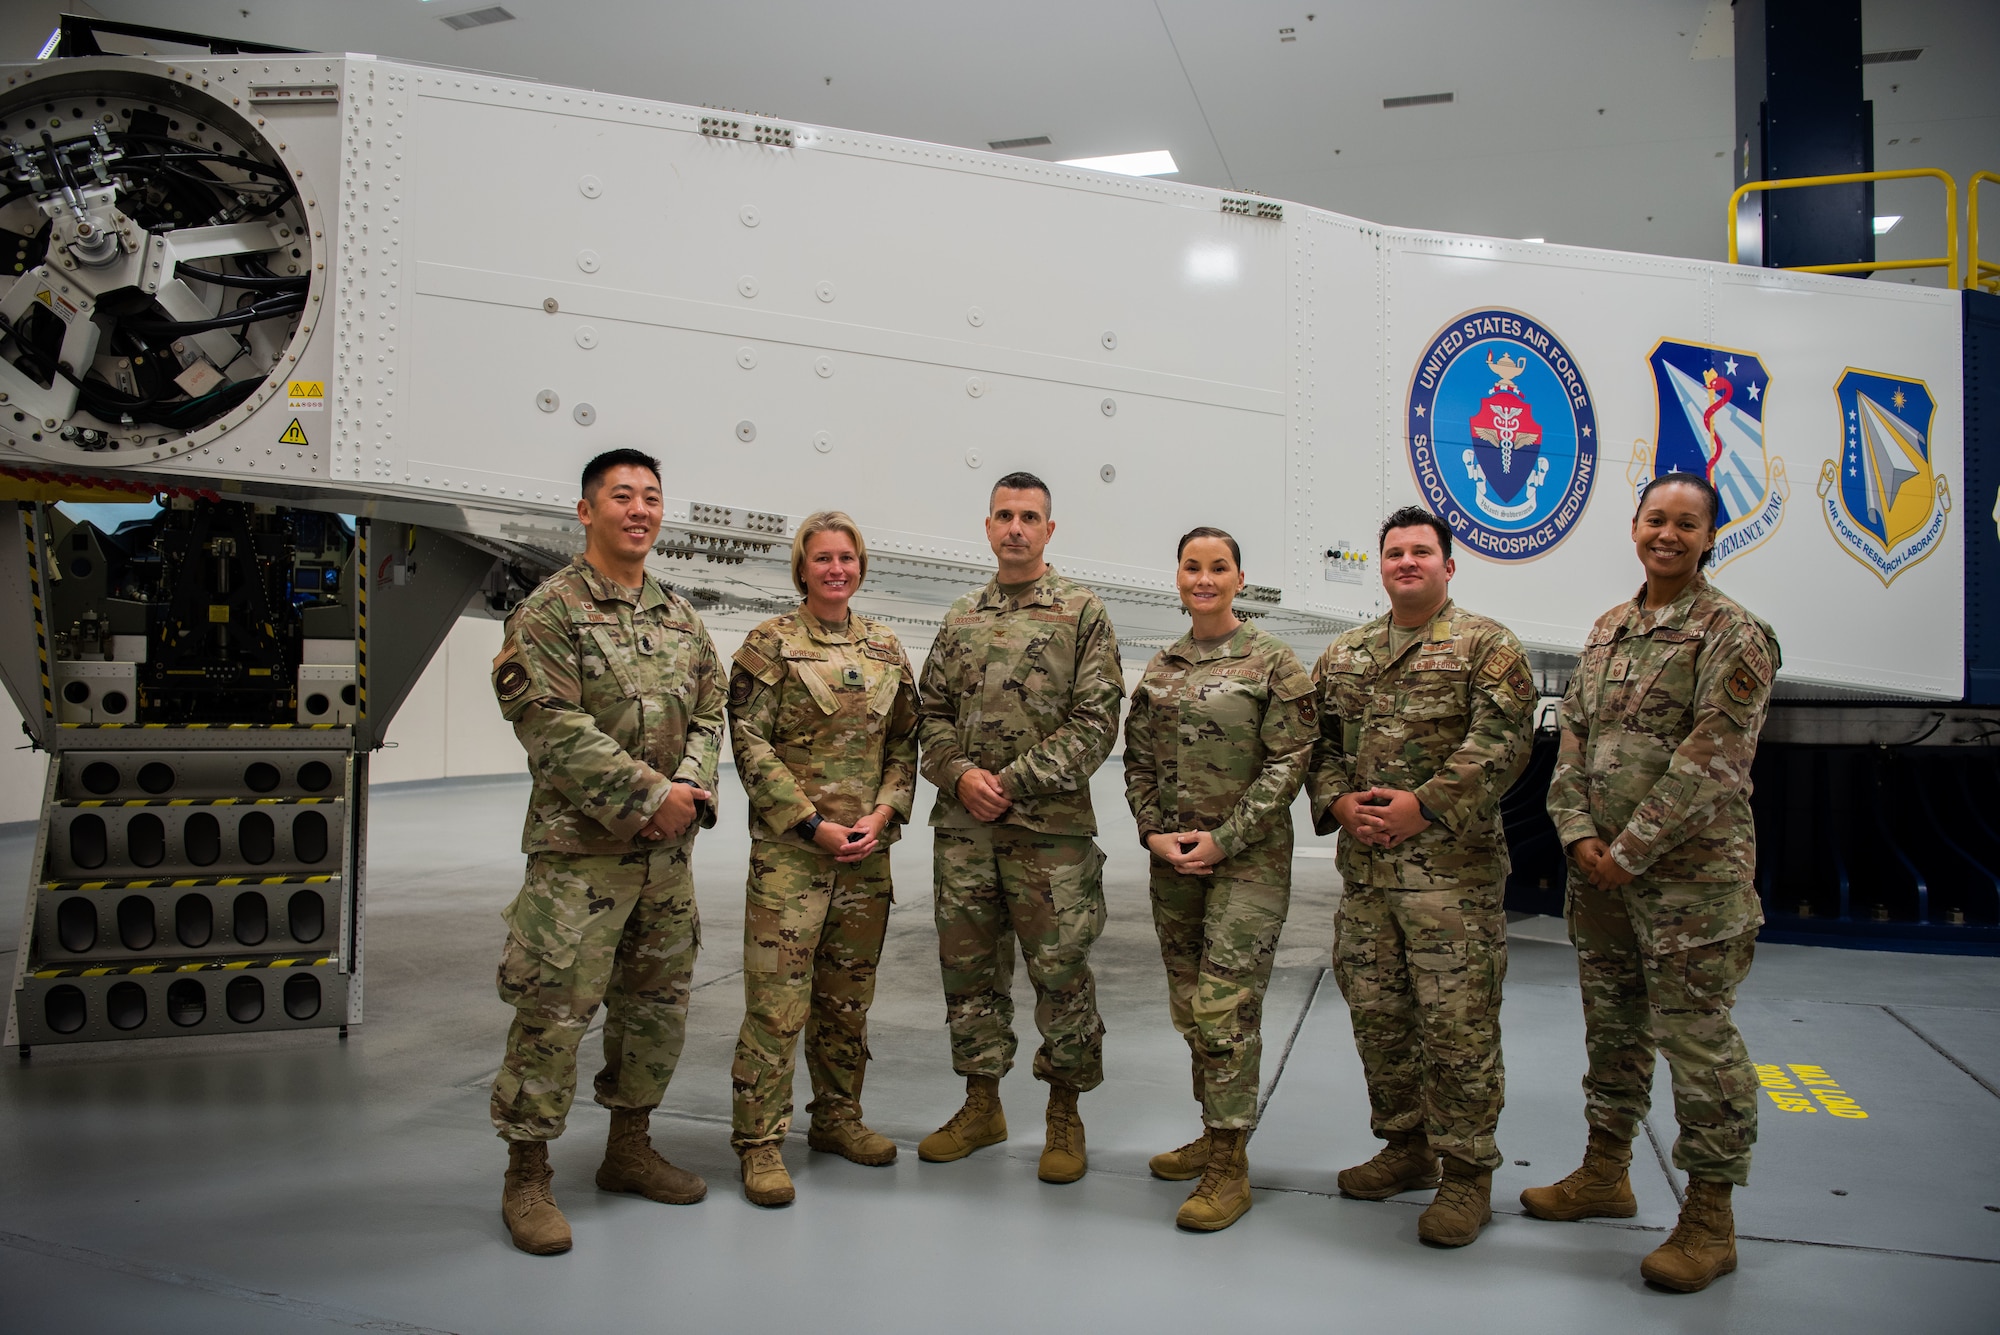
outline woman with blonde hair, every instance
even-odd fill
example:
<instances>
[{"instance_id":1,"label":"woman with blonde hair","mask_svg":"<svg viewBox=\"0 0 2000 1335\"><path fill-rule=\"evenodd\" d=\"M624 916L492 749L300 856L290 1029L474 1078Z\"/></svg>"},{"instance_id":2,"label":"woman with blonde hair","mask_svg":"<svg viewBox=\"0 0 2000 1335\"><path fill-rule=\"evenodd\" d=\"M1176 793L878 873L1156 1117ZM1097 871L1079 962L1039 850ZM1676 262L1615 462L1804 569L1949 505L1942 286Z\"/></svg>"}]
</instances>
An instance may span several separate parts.
<instances>
[{"instance_id":1,"label":"woman with blonde hair","mask_svg":"<svg viewBox=\"0 0 2000 1335\"><path fill-rule=\"evenodd\" d=\"M748 798L752 834L744 938L745 1015L732 1065L732 1144L740 1156L745 1196L756 1205L787 1205L795 1192L780 1152L791 1118L794 1053L802 1029L813 1093L809 1147L872 1166L893 1162L897 1146L861 1122L860 1094L867 1055L866 1023L892 897L888 847L910 814L916 774L916 680L894 631L848 607L867 574L867 545L854 521L841 511L821 511L800 522L792 544L793 579L804 599L799 608L758 625L734 657L728 703L734 759Z\"/></svg>"}]
</instances>

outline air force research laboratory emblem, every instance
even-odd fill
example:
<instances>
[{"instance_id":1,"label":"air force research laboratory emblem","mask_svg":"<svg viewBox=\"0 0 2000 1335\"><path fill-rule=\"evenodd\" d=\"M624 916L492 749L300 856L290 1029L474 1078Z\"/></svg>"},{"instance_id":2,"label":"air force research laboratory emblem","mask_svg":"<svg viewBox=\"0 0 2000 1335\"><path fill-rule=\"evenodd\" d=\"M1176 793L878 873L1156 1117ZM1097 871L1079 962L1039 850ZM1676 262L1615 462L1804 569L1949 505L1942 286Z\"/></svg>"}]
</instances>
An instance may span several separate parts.
<instances>
[{"instance_id":1,"label":"air force research laboratory emblem","mask_svg":"<svg viewBox=\"0 0 2000 1335\"><path fill-rule=\"evenodd\" d=\"M1935 401L1923 381L1848 367L1835 385L1844 433L1840 458L1824 462L1817 488L1827 526L1842 549L1869 568L1886 587L1905 570L1927 558L1944 535L1952 502L1946 478L1933 472L1930 454Z\"/></svg>"},{"instance_id":2,"label":"air force research laboratory emblem","mask_svg":"<svg viewBox=\"0 0 2000 1335\"><path fill-rule=\"evenodd\" d=\"M1635 442L1633 459L1627 470L1636 497L1653 478L1675 470L1706 477L1715 487L1721 500L1714 569L1720 568L1771 538L1782 521L1790 489L1783 461L1766 453L1763 420L1771 378L1754 352L1661 339L1648 357L1656 395L1656 434L1654 443Z\"/></svg>"},{"instance_id":3,"label":"air force research laboratory emblem","mask_svg":"<svg viewBox=\"0 0 2000 1335\"><path fill-rule=\"evenodd\" d=\"M1569 348L1533 318L1511 309L1482 309L1457 316L1432 337L1414 371L1406 404L1406 435L1413 474L1426 505L1451 526L1455 542L1488 559L1517 562L1541 556L1565 539L1585 510L1596 473L1597 449L1594 400Z\"/></svg>"}]
</instances>

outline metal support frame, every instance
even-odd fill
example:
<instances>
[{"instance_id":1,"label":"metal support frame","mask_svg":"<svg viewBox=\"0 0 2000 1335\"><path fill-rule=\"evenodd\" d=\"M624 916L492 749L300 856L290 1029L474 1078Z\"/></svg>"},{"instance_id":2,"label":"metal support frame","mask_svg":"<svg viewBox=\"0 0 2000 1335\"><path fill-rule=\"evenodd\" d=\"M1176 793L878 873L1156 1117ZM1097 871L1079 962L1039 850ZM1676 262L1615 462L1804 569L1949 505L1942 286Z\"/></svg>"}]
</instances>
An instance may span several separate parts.
<instances>
[{"instance_id":1,"label":"metal support frame","mask_svg":"<svg viewBox=\"0 0 2000 1335\"><path fill-rule=\"evenodd\" d=\"M1747 182L1733 191L1728 204L1728 262L1739 263L1739 218L1741 201L1754 192L1865 183L1887 180L1933 177L1944 182L1946 193L1946 255L1922 259L1862 262L1788 267L1791 272L1845 275L1864 274L1878 271L1944 268L1947 288L1958 286L1957 185L1947 172L1932 168L1889 170Z\"/></svg>"}]
</instances>

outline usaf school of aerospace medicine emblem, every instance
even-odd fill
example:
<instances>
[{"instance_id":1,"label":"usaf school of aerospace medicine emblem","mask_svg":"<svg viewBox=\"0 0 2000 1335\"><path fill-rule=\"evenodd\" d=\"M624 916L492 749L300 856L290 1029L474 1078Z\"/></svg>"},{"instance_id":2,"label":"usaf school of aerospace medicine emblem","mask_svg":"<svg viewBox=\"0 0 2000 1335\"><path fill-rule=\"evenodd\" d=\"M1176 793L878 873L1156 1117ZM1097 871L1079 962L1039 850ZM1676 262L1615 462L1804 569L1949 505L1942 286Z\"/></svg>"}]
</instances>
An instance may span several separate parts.
<instances>
[{"instance_id":1,"label":"usaf school of aerospace medicine emblem","mask_svg":"<svg viewBox=\"0 0 2000 1335\"><path fill-rule=\"evenodd\" d=\"M1425 504L1451 527L1455 542L1492 560L1521 561L1545 555L1571 532L1588 502L1596 470L1597 449L1594 401L1572 353L1549 330L1524 313L1498 308L1469 311L1455 318L1432 336L1413 373L1406 405L1406 435L1413 474Z\"/></svg>"},{"instance_id":2,"label":"usaf school of aerospace medicine emblem","mask_svg":"<svg viewBox=\"0 0 2000 1335\"><path fill-rule=\"evenodd\" d=\"M1762 418L1767 401L1770 378L1757 354L1740 350L1662 339L1648 356L1656 395L1656 435L1653 445L1637 440L1627 474L1636 496L1656 477L1676 470L1708 478L1722 500L1713 570L1717 570L1768 540L1781 524L1790 489L1783 460L1766 452Z\"/></svg>"},{"instance_id":3,"label":"usaf school of aerospace medicine emblem","mask_svg":"<svg viewBox=\"0 0 2000 1335\"><path fill-rule=\"evenodd\" d=\"M1935 408L1934 399L1923 381L1848 367L1834 386L1841 413L1843 440L1840 458L1824 461L1817 489L1827 526L1840 547L1875 574L1886 588L1903 571L1925 559L1943 538L1952 502L1946 478L1932 470L1931 437Z\"/></svg>"}]
</instances>

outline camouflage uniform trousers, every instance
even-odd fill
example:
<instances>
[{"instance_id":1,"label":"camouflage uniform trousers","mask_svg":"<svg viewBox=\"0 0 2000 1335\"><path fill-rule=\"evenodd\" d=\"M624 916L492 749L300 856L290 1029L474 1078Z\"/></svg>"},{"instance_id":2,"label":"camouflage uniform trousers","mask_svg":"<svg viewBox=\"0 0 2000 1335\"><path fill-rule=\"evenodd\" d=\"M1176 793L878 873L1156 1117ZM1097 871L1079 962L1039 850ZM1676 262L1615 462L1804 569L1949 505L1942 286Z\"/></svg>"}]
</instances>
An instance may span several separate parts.
<instances>
[{"instance_id":1,"label":"camouflage uniform trousers","mask_svg":"<svg viewBox=\"0 0 2000 1335\"><path fill-rule=\"evenodd\" d=\"M1154 921L1168 978L1169 1004L1173 1024L1188 1044L1192 1056L1194 1095L1201 1102L1204 1125L1223 1129L1250 1129L1256 1126L1260 1090L1261 1016L1277 944L1288 911L1290 887L1257 883L1219 875L1187 876L1155 865L1149 880Z\"/></svg>"},{"instance_id":2,"label":"camouflage uniform trousers","mask_svg":"<svg viewBox=\"0 0 2000 1335\"><path fill-rule=\"evenodd\" d=\"M1011 1069L1016 1048L1011 991L1016 937L1037 997L1035 1019L1043 1040L1032 1065L1037 1079L1086 1092L1101 1083L1103 1032L1087 953L1107 921L1102 885L1103 854L1090 836L1042 834L1011 826L936 829L933 861L936 921L954 1068L959 1075L1001 1077Z\"/></svg>"},{"instance_id":3,"label":"camouflage uniform trousers","mask_svg":"<svg viewBox=\"0 0 2000 1335\"><path fill-rule=\"evenodd\" d=\"M1499 1015L1506 960L1502 886L1444 890L1410 890L1347 886L1335 921L1334 976L1348 1004L1371 1103L1371 1128L1378 1137L1422 1129L1437 1152L1489 1170L1503 1163L1493 1136L1505 1097Z\"/></svg>"},{"instance_id":4,"label":"camouflage uniform trousers","mask_svg":"<svg viewBox=\"0 0 2000 1335\"><path fill-rule=\"evenodd\" d=\"M789 1130L793 1109L794 1052L803 1029L807 1067L815 1098L807 1110L822 1125L861 1117L860 1092L868 1058L866 1024L893 899L887 847L854 864L839 864L830 855L765 840L754 840L745 900L744 975L746 1010L732 1064L732 1145L781 1142Z\"/></svg>"},{"instance_id":5,"label":"camouflage uniform trousers","mask_svg":"<svg viewBox=\"0 0 2000 1335\"><path fill-rule=\"evenodd\" d=\"M1588 1124L1628 1143L1635 1138L1650 1107L1656 1048L1668 1061L1679 1133L1672 1156L1674 1165L1695 1178L1746 1185L1757 1128L1758 1077L1730 1013L1736 989L1749 970L1755 946L1755 930L1679 952L1644 953L1631 915L1649 912L1634 882L1611 892L1598 889L1573 870L1569 909L1571 938L1576 946L1585 1020L1588 1067L1583 1083Z\"/></svg>"},{"instance_id":6,"label":"camouflage uniform trousers","mask_svg":"<svg viewBox=\"0 0 2000 1335\"><path fill-rule=\"evenodd\" d=\"M601 855L537 853L530 856L524 888L506 913L511 928L496 978L500 997L516 1008L504 1059L492 1091L490 1117L503 1140L553 1140L562 1134L576 1088L578 1047L600 1003L608 1007L603 1033L605 1064L594 1080L595 1101L613 1110L650 1109L659 1104L682 1052L699 927L687 846Z\"/></svg>"}]
</instances>

